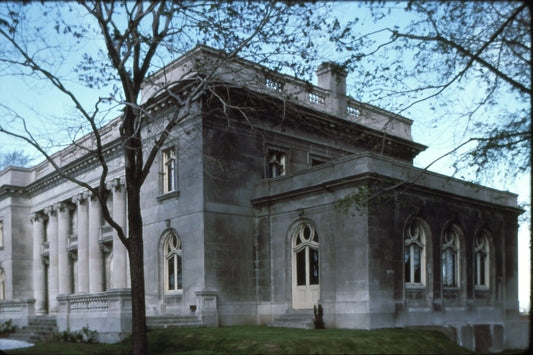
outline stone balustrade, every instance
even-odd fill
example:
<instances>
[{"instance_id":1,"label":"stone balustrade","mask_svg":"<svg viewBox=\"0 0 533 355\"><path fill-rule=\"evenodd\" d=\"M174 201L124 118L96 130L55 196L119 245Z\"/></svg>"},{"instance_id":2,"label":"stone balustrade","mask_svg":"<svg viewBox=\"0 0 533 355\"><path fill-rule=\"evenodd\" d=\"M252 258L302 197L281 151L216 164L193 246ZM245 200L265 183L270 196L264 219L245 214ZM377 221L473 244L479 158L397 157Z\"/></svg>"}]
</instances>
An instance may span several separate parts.
<instances>
[{"instance_id":1,"label":"stone balustrade","mask_svg":"<svg viewBox=\"0 0 533 355\"><path fill-rule=\"evenodd\" d=\"M67 297L68 305L69 312L73 313L102 312L107 312L108 308L108 297L104 294L97 294L95 295L75 295Z\"/></svg>"},{"instance_id":2,"label":"stone balustrade","mask_svg":"<svg viewBox=\"0 0 533 355\"><path fill-rule=\"evenodd\" d=\"M58 329L66 329L79 330L84 327L88 327L93 330L98 330L98 342L118 342L131 333L131 289L114 289L108 291L91 294L59 295L57 298L59 305L59 310L56 316Z\"/></svg>"}]
</instances>

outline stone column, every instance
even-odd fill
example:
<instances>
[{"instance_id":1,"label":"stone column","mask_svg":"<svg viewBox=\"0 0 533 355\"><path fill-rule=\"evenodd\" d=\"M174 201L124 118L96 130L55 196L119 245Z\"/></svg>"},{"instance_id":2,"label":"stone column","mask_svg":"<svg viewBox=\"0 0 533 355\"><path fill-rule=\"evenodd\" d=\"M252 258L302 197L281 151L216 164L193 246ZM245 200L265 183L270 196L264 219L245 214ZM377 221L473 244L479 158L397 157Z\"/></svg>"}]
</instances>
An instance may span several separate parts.
<instances>
[{"instance_id":1,"label":"stone column","mask_svg":"<svg viewBox=\"0 0 533 355\"><path fill-rule=\"evenodd\" d=\"M99 244L101 225L101 218L100 205L98 200L95 196L89 197L88 220L88 267L87 271L89 274L89 292L94 293L103 292L103 261Z\"/></svg>"},{"instance_id":2,"label":"stone column","mask_svg":"<svg viewBox=\"0 0 533 355\"><path fill-rule=\"evenodd\" d=\"M69 215L71 206L63 202L59 204L58 213L57 242L58 247L57 251L58 269L58 293L62 295L71 294L70 276L69 271L70 270L69 259L67 250L68 246L69 222Z\"/></svg>"},{"instance_id":3,"label":"stone column","mask_svg":"<svg viewBox=\"0 0 533 355\"><path fill-rule=\"evenodd\" d=\"M111 284L113 289L127 288L127 277L128 271L127 254L127 250L119 238L118 234L115 230L113 233L113 259L112 282ZM113 193L113 204L112 208L113 218L124 230L126 233L126 194L123 179L116 178L111 182L109 187Z\"/></svg>"},{"instance_id":4,"label":"stone column","mask_svg":"<svg viewBox=\"0 0 533 355\"><path fill-rule=\"evenodd\" d=\"M57 207L54 205L45 208L45 212L48 216L49 221L46 235L47 234L49 245L49 260L48 283L48 297L49 305L48 307L49 313L57 313L58 309L57 297L58 293L58 232Z\"/></svg>"},{"instance_id":5,"label":"stone column","mask_svg":"<svg viewBox=\"0 0 533 355\"><path fill-rule=\"evenodd\" d=\"M42 252L42 245L44 241L45 232L44 229L44 223L45 215L38 213L32 214L31 220L33 224L33 265L32 269L33 281L33 290L35 301L35 311L36 315L41 315L46 314L45 295L45 267L43 263L41 254Z\"/></svg>"},{"instance_id":6,"label":"stone column","mask_svg":"<svg viewBox=\"0 0 533 355\"><path fill-rule=\"evenodd\" d=\"M80 293L85 294L89 292L89 273L91 269L89 267L89 253L88 206L88 193L80 193L73 197L72 200L77 206L77 236L78 240L77 265L77 273L78 281L76 293Z\"/></svg>"}]
</instances>

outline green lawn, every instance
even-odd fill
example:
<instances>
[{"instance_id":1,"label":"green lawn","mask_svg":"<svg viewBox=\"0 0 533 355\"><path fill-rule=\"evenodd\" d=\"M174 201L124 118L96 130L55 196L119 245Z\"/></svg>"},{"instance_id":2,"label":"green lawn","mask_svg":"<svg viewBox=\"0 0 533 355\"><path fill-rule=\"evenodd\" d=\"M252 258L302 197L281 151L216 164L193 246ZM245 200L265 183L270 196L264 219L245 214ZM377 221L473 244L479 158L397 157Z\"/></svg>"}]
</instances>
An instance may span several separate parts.
<instances>
[{"instance_id":1,"label":"green lawn","mask_svg":"<svg viewBox=\"0 0 533 355\"><path fill-rule=\"evenodd\" d=\"M445 335L434 331L387 329L367 331L363 330L346 330L338 329L312 330L260 327L226 327L222 328L188 328L180 329L174 328L154 330L148 333L149 354L343 354L466 354L472 353L450 341ZM8 350L7 354L129 354L130 339L117 344L79 344L57 343L40 343L31 348Z\"/></svg>"}]
</instances>

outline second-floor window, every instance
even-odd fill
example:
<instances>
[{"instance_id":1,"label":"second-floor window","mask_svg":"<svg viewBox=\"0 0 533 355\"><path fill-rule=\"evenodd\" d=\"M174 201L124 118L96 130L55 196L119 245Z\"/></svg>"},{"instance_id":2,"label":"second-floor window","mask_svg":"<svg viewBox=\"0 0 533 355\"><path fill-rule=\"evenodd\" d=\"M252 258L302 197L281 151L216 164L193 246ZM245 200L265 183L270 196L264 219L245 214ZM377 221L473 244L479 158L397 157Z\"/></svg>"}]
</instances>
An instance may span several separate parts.
<instances>
[{"instance_id":1,"label":"second-floor window","mask_svg":"<svg viewBox=\"0 0 533 355\"><path fill-rule=\"evenodd\" d=\"M4 233L3 222L4 221L0 220L0 248L4 246Z\"/></svg>"},{"instance_id":2,"label":"second-floor window","mask_svg":"<svg viewBox=\"0 0 533 355\"><path fill-rule=\"evenodd\" d=\"M163 158L163 193L173 192L177 190L177 169L175 148L173 145L172 147L165 149L162 154Z\"/></svg>"},{"instance_id":3,"label":"second-floor window","mask_svg":"<svg viewBox=\"0 0 533 355\"><path fill-rule=\"evenodd\" d=\"M268 169L268 177L273 178L281 176L286 174L286 164L287 160L286 153L280 151L274 150L269 150L267 159Z\"/></svg>"}]
</instances>

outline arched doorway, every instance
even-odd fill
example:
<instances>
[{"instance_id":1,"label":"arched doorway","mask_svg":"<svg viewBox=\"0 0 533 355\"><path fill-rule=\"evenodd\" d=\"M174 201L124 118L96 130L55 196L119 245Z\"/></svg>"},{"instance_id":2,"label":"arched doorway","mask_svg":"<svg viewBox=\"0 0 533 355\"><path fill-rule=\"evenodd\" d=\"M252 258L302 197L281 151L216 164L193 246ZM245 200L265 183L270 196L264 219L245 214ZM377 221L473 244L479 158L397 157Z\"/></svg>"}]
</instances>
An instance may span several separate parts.
<instances>
[{"instance_id":1,"label":"arched doorway","mask_svg":"<svg viewBox=\"0 0 533 355\"><path fill-rule=\"evenodd\" d=\"M319 275L319 239L316 231L309 223L301 223L296 227L292 237L292 259L293 309L312 309L314 305L318 302L320 296Z\"/></svg>"}]
</instances>

